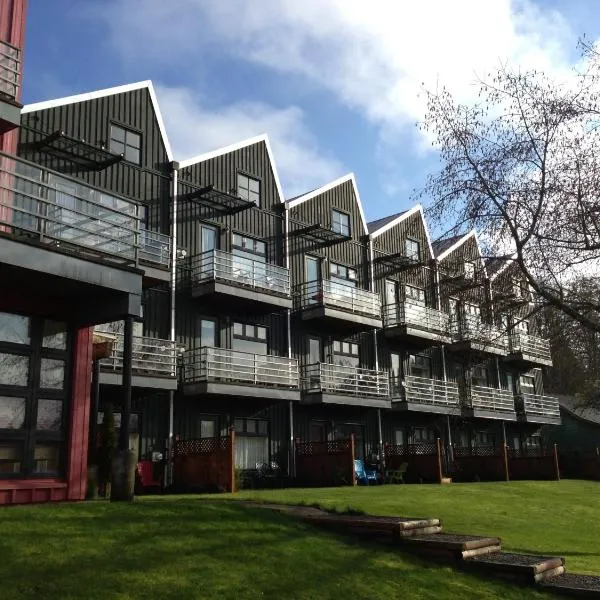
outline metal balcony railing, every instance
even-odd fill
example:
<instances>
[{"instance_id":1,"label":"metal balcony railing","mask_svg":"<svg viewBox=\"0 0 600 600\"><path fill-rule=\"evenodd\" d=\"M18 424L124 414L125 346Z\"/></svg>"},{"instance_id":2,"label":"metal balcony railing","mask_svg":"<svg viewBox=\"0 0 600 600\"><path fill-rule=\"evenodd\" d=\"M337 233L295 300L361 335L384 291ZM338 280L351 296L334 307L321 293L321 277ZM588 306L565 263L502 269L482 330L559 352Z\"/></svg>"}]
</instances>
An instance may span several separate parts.
<instances>
[{"instance_id":1,"label":"metal balcony railing","mask_svg":"<svg viewBox=\"0 0 600 600\"><path fill-rule=\"evenodd\" d=\"M289 269L272 264L248 258L219 250L210 250L190 258L192 285L196 285L209 281L218 280L225 281L232 284L251 288L269 293L286 296L290 296L290 276Z\"/></svg>"},{"instance_id":2,"label":"metal balcony railing","mask_svg":"<svg viewBox=\"0 0 600 600\"><path fill-rule=\"evenodd\" d=\"M406 376L403 380L399 377L390 377L392 400L402 400L406 402L419 404L452 407L458 407L460 403L459 400L459 390L456 382L446 381L410 375L412 376Z\"/></svg>"},{"instance_id":3,"label":"metal balcony railing","mask_svg":"<svg viewBox=\"0 0 600 600\"><path fill-rule=\"evenodd\" d=\"M520 353L546 361L551 361L551 357L549 340L538 337L522 332L513 332L509 338L509 351L512 353Z\"/></svg>"},{"instance_id":4,"label":"metal balcony railing","mask_svg":"<svg viewBox=\"0 0 600 600\"><path fill-rule=\"evenodd\" d=\"M169 340L142 336L134 336L132 352L132 373L136 375L143 375L174 378L176 374L176 348L175 343ZM109 371L121 372L123 368L123 359L124 337L121 333L106 332L116 337L112 350L111 356L100 360L102 370Z\"/></svg>"},{"instance_id":5,"label":"metal balcony railing","mask_svg":"<svg viewBox=\"0 0 600 600\"><path fill-rule=\"evenodd\" d=\"M203 347L185 353L183 377L184 383L213 382L254 385L283 388L299 389L298 363L296 359L271 355L261 355L214 347Z\"/></svg>"},{"instance_id":6,"label":"metal balcony railing","mask_svg":"<svg viewBox=\"0 0 600 600\"><path fill-rule=\"evenodd\" d=\"M515 410L515 400L512 392L508 390L481 386L472 386L470 397L467 398L467 405L472 408L476 409L505 412L511 412Z\"/></svg>"},{"instance_id":7,"label":"metal balcony railing","mask_svg":"<svg viewBox=\"0 0 600 600\"><path fill-rule=\"evenodd\" d=\"M16 100L19 94L19 90L21 75L21 53L20 49L4 41L0 41L0 94L4 94L14 100Z\"/></svg>"},{"instance_id":8,"label":"metal balcony railing","mask_svg":"<svg viewBox=\"0 0 600 600\"><path fill-rule=\"evenodd\" d=\"M460 318L455 318L450 320L450 329L452 337L454 341L468 341L480 344L486 348L499 350L505 352L508 350L508 338L505 332L493 325L483 322L479 316L475 315L464 315Z\"/></svg>"},{"instance_id":9,"label":"metal balcony railing","mask_svg":"<svg viewBox=\"0 0 600 600\"><path fill-rule=\"evenodd\" d=\"M536 395L532 394L522 393L516 396L517 408L526 415L530 415L560 418L560 412L558 399L553 397Z\"/></svg>"},{"instance_id":10,"label":"metal balcony railing","mask_svg":"<svg viewBox=\"0 0 600 600\"><path fill-rule=\"evenodd\" d=\"M84 248L102 256L107 256L128 264L137 264L140 259L168 268L170 261L171 237L142 229L140 224L138 203L110 194L53 171L11 155L0 153L0 230L6 233L33 236L42 242Z\"/></svg>"},{"instance_id":11,"label":"metal balcony railing","mask_svg":"<svg viewBox=\"0 0 600 600\"><path fill-rule=\"evenodd\" d=\"M384 328L389 328L399 326L409 326L416 327L423 330L440 333L449 333L449 315L439 310L409 301L405 301L400 303L384 305L382 309L383 315L383 324Z\"/></svg>"},{"instance_id":12,"label":"metal balcony railing","mask_svg":"<svg viewBox=\"0 0 600 600\"><path fill-rule=\"evenodd\" d=\"M321 280L298 285L294 290L295 309L303 309L318 306L328 306L345 312L379 318L381 314L381 302L378 295L370 291L358 288L335 281L327 280Z\"/></svg>"},{"instance_id":13,"label":"metal balcony railing","mask_svg":"<svg viewBox=\"0 0 600 600\"><path fill-rule=\"evenodd\" d=\"M302 371L302 390L306 392L318 392L331 393L361 397L367 397L388 398L390 392L389 377L386 372L355 367L324 363L316 363L303 366Z\"/></svg>"}]
</instances>

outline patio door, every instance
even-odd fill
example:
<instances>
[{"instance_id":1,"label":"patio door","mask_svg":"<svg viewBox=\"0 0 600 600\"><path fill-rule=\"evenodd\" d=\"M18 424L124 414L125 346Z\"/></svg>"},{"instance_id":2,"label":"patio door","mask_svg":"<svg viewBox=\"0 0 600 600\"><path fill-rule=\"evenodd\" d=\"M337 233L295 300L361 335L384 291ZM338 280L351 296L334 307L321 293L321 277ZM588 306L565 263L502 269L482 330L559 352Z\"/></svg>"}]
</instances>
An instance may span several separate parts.
<instances>
[{"instance_id":1,"label":"patio door","mask_svg":"<svg viewBox=\"0 0 600 600\"><path fill-rule=\"evenodd\" d=\"M305 277L304 300L307 304L314 304L320 302L322 299L322 291L320 287L320 282L322 277L321 268L321 261L319 258L312 256L305 256Z\"/></svg>"},{"instance_id":2,"label":"patio door","mask_svg":"<svg viewBox=\"0 0 600 600\"><path fill-rule=\"evenodd\" d=\"M390 382L392 397L401 397L402 395L401 363L401 357L399 353L393 352L390 355Z\"/></svg>"},{"instance_id":3,"label":"patio door","mask_svg":"<svg viewBox=\"0 0 600 600\"><path fill-rule=\"evenodd\" d=\"M199 229L198 245L199 261L199 271L200 279L216 277L216 272L218 268L215 262L214 250L218 249L218 231L215 227L203 224L200 224Z\"/></svg>"}]
</instances>

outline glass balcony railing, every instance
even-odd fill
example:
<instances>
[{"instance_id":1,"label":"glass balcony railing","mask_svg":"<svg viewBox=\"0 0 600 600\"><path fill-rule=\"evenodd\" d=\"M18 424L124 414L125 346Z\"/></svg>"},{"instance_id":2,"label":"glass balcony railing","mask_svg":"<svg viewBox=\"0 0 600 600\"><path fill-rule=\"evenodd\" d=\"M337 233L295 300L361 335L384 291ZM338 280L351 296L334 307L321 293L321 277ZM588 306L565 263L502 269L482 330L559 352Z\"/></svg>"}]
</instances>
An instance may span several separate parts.
<instances>
[{"instance_id":1,"label":"glass balcony railing","mask_svg":"<svg viewBox=\"0 0 600 600\"><path fill-rule=\"evenodd\" d=\"M459 391L457 382L439 380L430 378L414 376L410 375L403 378L397 377L391 377L390 381L391 385L391 394L393 400L399 400L411 403L426 405L450 407L458 407L460 403L459 400Z\"/></svg>"},{"instance_id":2,"label":"glass balcony railing","mask_svg":"<svg viewBox=\"0 0 600 600\"><path fill-rule=\"evenodd\" d=\"M558 399L553 397L522 393L516 396L517 407L520 412L526 415L555 418L560 418L560 411Z\"/></svg>"},{"instance_id":3,"label":"glass balcony railing","mask_svg":"<svg viewBox=\"0 0 600 600\"><path fill-rule=\"evenodd\" d=\"M101 256L109 257L127 264L137 264L141 259L167 269L170 263L171 236L145 230L140 225L138 203L102 191L35 164L0 152L0 231L18 236L26 236L59 247L83 248Z\"/></svg>"},{"instance_id":4,"label":"glass balcony railing","mask_svg":"<svg viewBox=\"0 0 600 600\"><path fill-rule=\"evenodd\" d=\"M315 363L304 366L302 370L302 391L307 392L320 392L347 395L357 397L365 397L388 398L390 393L389 378L387 372L326 363Z\"/></svg>"},{"instance_id":5,"label":"glass balcony railing","mask_svg":"<svg viewBox=\"0 0 600 600\"><path fill-rule=\"evenodd\" d=\"M506 332L495 326L482 321L481 317L474 315L464 315L460 318L451 319L450 328L451 334L453 341L467 341L478 344L489 350L499 351L505 354L508 350L508 337Z\"/></svg>"},{"instance_id":6,"label":"glass balcony railing","mask_svg":"<svg viewBox=\"0 0 600 600\"><path fill-rule=\"evenodd\" d=\"M183 378L184 383L213 382L297 389L299 385L298 364L296 359L271 355L261 355L214 347L203 347L185 353Z\"/></svg>"},{"instance_id":7,"label":"glass balcony railing","mask_svg":"<svg viewBox=\"0 0 600 600\"><path fill-rule=\"evenodd\" d=\"M481 386L472 386L470 395L467 396L466 401L467 406L474 409L504 412L515 412L515 400L512 392L504 389Z\"/></svg>"},{"instance_id":8,"label":"glass balcony railing","mask_svg":"<svg viewBox=\"0 0 600 600\"><path fill-rule=\"evenodd\" d=\"M176 350L175 343L169 340L142 336L134 336L132 352L132 374L172 378L176 378ZM111 356L100 360L102 371L123 372L123 358L124 338L123 334L106 332L115 337L112 349Z\"/></svg>"},{"instance_id":9,"label":"glass balcony railing","mask_svg":"<svg viewBox=\"0 0 600 600\"><path fill-rule=\"evenodd\" d=\"M416 303L406 301L395 304L384 305L382 309L384 328L390 328L400 326L405 326L414 327L425 331L443 334L449 334L449 315L439 310Z\"/></svg>"},{"instance_id":10,"label":"glass balcony railing","mask_svg":"<svg viewBox=\"0 0 600 600\"><path fill-rule=\"evenodd\" d=\"M526 356L546 362L552 362L551 356L549 340L538 337L522 332L513 332L509 338L509 353L520 353Z\"/></svg>"},{"instance_id":11,"label":"glass balcony railing","mask_svg":"<svg viewBox=\"0 0 600 600\"><path fill-rule=\"evenodd\" d=\"M0 95L8 96L12 100L16 100L19 95L19 91L21 76L21 53L20 49L11 45L4 41L0 41Z\"/></svg>"},{"instance_id":12,"label":"glass balcony railing","mask_svg":"<svg viewBox=\"0 0 600 600\"><path fill-rule=\"evenodd\" d=\"M258 291L286 296L290 296L290 278L289 269L257 260L250 259L220 250L210 250L190 258L192 285L197 285L209 281L220 280L236 285L252 288Z\"/></svg>"},{"instance_id":13,"label":"glass balcony railing","mask_svg":"<svg viewBox=\"0 0 600 600\"><path fill-rule=\"evenodd\" d=\"M320 306L326 306L353 314L358 314L370 317L381 318L381 302L379 296L373 292L330 280L322 280L302 284L296 287L294 297L296 310Z\"/></svg>"}]
</instances>

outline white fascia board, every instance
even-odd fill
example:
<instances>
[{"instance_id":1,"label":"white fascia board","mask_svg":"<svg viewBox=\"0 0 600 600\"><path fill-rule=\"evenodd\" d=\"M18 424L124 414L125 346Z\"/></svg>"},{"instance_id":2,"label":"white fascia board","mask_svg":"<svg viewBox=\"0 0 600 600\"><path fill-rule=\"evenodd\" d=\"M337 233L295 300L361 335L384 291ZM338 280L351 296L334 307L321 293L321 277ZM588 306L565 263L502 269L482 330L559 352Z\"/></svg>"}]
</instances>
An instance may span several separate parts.
<instances>
[{"instance_id":1,"label":"white fascia board","mask_svg":"<svg viewBox=\"0 0 600 600\"><path fill-rule=\"evenodd\" d=\"M451 246L436 257L436 259L438 262L444 259L449 254L454 251L467 241L470 237L475 235L475 231L473 230L467 234L466 234Z\"/></svg>"},{"instance_id":2,"label":"white fascia board","mask_svg":"<svg viewBox=\"0 0 600 600\"><path fill-rule=\"evenodd\" d=\"M269 139L267 134L263 134L211 151L207 152L179 162L179 170L241 149L255 144L263 142L265 145L269 159L271 168L280 200L280 202L284 202L283 190L281 185Z\"/></svg>"},{"instance_id":3,"label":"white fascia board","mask_svg":"<svg viewBox=\"0 0 600 600\"><path fill-rule=\"evenodd\" d=\"M490 278L491 281L495 280L498 276L504 272L510 265L514 264L517 258L518 254L515 252L511 257L507 258L505 262Z\"/></svg>"},{"instance_id":4,"label":"white fascia board","mask_svg":"<svg viewBox=\"0 0 600 600\"><path fill-rule=\"evenodd\" d=\"M364 213L354 173L349 173L325 185L302 196L286 202L286 208L292 208L301 204L337 187L349 181L351 181L354 191L363 227L364 233L368 234L367 224Z\"/></svg>"},{"instance_id":5,"label":"white fascia board","mask_svg":"<svg viewBox=\"0 0 600 600\"><path fill-rule=\"evenodd\" d=\"M474 236L477 248L479 253L479 257L484 275L487 279L488 276L484 258L483 259L483 254L480 246L479 241L476 230L472 230L471 233Z\"/></svg>"},{"instance_id":6,"label":"white fascia board","mask_svg":"<svg viewBox=\"0 0 600 600\"><path fill-rule=\"evenodd\" d=\"M169 161L173 161L173 157L169 140L166 131L153 85L150 80L138 82L90 92L29 104L24 106L21 111L22 114L63 106L96 99L143 89L148 89L155 114Z\"/></svg>"}]
</instances>

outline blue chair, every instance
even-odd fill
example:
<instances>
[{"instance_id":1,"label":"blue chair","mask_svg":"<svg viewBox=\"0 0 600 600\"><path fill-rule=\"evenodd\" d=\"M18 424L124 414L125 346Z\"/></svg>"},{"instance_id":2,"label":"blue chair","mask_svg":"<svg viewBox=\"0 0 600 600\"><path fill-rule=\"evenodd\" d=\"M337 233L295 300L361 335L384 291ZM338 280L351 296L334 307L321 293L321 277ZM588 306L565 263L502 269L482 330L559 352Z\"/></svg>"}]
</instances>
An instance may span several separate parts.
<instances>
[{"instance_id":1,"label":"blue chair","mask_svg":"<svg viewBox=\"0 0 600 600\"><path fill-rule=\"evenodd\" d=\"M371 482L377 484L378 480L376 470L372 469L366 469L362 460L356 459L354 462L354 467L355 475L357 482L368 486Z\"/></svg>"}]
</instances>

